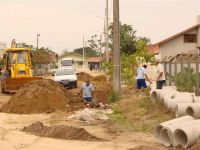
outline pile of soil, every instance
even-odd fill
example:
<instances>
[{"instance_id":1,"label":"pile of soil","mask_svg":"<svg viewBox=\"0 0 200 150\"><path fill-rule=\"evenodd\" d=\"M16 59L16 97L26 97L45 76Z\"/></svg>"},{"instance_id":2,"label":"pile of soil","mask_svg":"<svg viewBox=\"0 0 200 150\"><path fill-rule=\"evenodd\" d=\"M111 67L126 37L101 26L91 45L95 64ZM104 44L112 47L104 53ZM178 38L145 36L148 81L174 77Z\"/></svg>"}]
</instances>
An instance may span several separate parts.
<instances>
[{"instance_id":1,"label":"pile of soil","mask_svg":"<svg viewBox=\"0 0 200 150\"><path fill-rule=\"evenodd\" d=\"M97 83L93 83L95 91L95 96L98 102L100 102L104 104L107 104L108 103L108 99L112 91L112 87L110 83L100 82L95 82Z\"/></svg>"},{"instance_id":2,"label":"pile of soil","mask_svg":"<svg viewBox=\"0 0 200 150\"><path fill-rule=\"evenodd\" d=\"M22 130L23 132L27 132L38 136L47 137L57 138L61 139L72 140L92 141L102 141L102 139L96 137L87 132L84 128L79 128L71 126L60 125L51 127L44 126L42 122L35 122L28 126L23 128Z\"/></svg>"},{"instance_id":3,"label":"pile of soil","mask_svg":"<svg viewBox=\"0 0 200 150\"><path fill-rule=\"evenodd\" d=\"M68 99L69 99L67 107L67 109L68 107L67 112L71 112L86 108L86 106L83 102L82 97L80 97L80 89L76 88L77 89L72 89L68 91L67 96L68 94Z\"/></svg>"},{"instance_id":4,"label":"pile of soil","mask_svg":"<svg viewBox=\"0 0 200 150\"><path fill-rule=\"evenodd\" d=\"M81 72L77 74L77 77L78 81L84 81L92 78L92 76L85 72Z\"/></svg>"},{"instance_id":5,"label":"pile of soil","mask_svg":"<svg viewBox=\"0 0 200 150\"><path fill-rule=\"evenodd\" d=\"M190 148L186 149L181 147L182 146L178 146L174 148L170 148L167 150L200 150L200 142L198 142Z\"/></svg>"},{"instance_id":6,"label":"pile of soil","mask_svg":"<svg viewBox=\"0 0 200 150\"><path fill-rule=\"evenodd\" d=\"M57 110L66 111L67 109L67 105L69 101L68 95L64 87L58 83L52 80L38 80L36 81L32 81L26 84L13 96L11 98L8 104L3 107L2 108L2 112L15 113L21 114L40 113L48 113L53 112Z\"/></svg>"},{"instance_id":7,"label":"pile of soil","mask_svg":"<svg viewBox=\"0 0 200 150\"><path fill-rule=\"evenodd\" d=\"M161 150L154 147L144 146L139 146L135 148L131 148L127 150Z\"/></svg>"},{"instance_id":8,"label":"pile of soil","mask_svg":"<svg viewBox=\"0 0 200 150\"><path fill-rule=\"evenodd\" d=\"M104 75L96 75L98 76L94 76L91 81L98 82L106 82L107 80L106 81L106 76Z\"/></svg>"}]
</instances>

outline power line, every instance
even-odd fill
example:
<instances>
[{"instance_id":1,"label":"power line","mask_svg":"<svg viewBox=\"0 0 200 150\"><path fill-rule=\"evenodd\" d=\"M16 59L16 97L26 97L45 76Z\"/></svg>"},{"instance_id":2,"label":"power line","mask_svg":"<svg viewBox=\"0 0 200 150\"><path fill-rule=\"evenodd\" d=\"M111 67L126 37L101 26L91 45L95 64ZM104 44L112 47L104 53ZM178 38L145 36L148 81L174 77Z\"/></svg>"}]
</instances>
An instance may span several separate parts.
<instances>
[{"instance_id":1,"label":"power line","mask_svg":"<svg viewBox=\"0 0 200 150\"><path fill-rule=\"evenodd\" d=\"M69 17L57 18L27 18L19 17L5 16L0 16L1 17L5 19L9 19L14 20L12 19L21 20L33 20L44 21L48 20L46 21L59 20L66 20L73 19L77 19L84 16L95 15L93 14L100 11L91 11L86 13L85 13L81 15L73 16Z\"/></svg>"}]
</instances>

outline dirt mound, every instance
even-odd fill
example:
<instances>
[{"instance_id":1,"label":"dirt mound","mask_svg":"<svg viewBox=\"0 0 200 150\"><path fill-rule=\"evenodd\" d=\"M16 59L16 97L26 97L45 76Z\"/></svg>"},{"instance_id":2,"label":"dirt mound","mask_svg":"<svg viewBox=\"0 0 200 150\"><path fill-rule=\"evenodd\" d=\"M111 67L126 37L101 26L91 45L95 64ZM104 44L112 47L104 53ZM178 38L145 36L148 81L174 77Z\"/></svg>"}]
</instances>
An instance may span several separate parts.
<instances>
[{"instance_id":1,"label":"dirt mound","mask_svg":"<svg viewBox=\"0 0 200 150\"><path fill-rule=\"evenodd\" d=\"M174 148L170 148L167 150L200 150L200 142L197 143L190 148L187 149L183 148L181 147L183 146L177 146Z\"/></svg>"},{"instance_id":2,"label":"dirt mound","mask_svg":"<svg viewBox=\"0 0 200 150\"><path fill-rule=\"evenodd\" d=\"M96 75L98 76L94 76L91 81L98 82L106 82L107 80L106 81L106 76L104 75Z\"/></svg>"},{"instance_id":3,"label":"dirt mound","mask_svg":"<svg viewBox=\"0 0 200 150\"><path fill-rule=\"evenodd\" d=\"M108 99L111 93L112 89L112 87L110 83L99 82L97 83L93 83L95 91L95 96L98 102L100 102L104 104L107 104L108 103Z\"/></svg>"},{"instance_id":4,"label":"dirt mound","mask_svg":"<svg viewBox=\"0 0 200 150\"><path fill-rule=\"evenodd\" d=\"M200 150L200 142L199 142L196 144L191 148L189 149L192 150Z\"/></svg>"},{"instance_id":5,"label":"dirt mound","mask_svg":"<svg viewBox=\"0 0 200 150\"><path fill-rule=\"evenodd\" d=\"M75 140L92 141L102 141L102 139L96 137L90 134L83 128L78 128L71 126L60 125L51 127L44 126L41 122L37 122L23 128L22 131L25 132L31 133L35 135L47 137L57 138L69 140Z\"/></svg>"},{"instance_id":6,"label":"dirt mound","mask_svg":"<svg viewBox=\"0 0 200 150\"><path fill-rule=\"evenodd\" d=\"M81 72L77 74L77 77L78 81L84 81L92 78L92 76L85 72Z\"/></svg>"},{"instance_id":7,"label":"dirt mound","mask_svg":"<svg viewBox=\"0 0 200 150\"><path fill-rule=\"evenodd\" d=\"M39 80L37 81L33 81L29 83L24 85L14 96L12 96L8 104L3 107L2 110L3 112L23 114L36 113L44 113L44 112L48 113L53 112L57 110L66 111L67 107L66 107L68 103L69 99L66 92L65 88L63 87L59 84L52 80Z\"/></svg>"},{"instance_id":8,"label":"dirt mound","mask_svg":"<svg viewBox=\"0 0 200 150\"><path fill-rule=\"evenodd\" d=\"M139 146L135 148L126 149L129 150L161 150L154 147L144 146L143 146Z\"/></svg>"}]
</instances>

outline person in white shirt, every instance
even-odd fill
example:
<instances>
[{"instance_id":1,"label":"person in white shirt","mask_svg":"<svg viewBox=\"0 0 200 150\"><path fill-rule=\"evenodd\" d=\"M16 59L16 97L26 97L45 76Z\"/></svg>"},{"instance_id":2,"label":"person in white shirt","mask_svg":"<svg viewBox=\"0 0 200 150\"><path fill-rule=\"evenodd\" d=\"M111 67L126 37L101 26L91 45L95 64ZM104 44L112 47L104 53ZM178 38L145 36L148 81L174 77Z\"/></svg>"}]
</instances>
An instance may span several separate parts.
<instances>
[{"instance_id":1,"label":"person in white shirt","mask_svg":"<svg viewBox=\"0 0 200 150\"><path fill-rule=\"evenodd\" d=\"M145 79L151 83L152 83L149 79L146 72L147 65L143 65L143 66L138 68L137 71L137 78L136 76L137 82L137 90L143 92L145 88L147 88L146 82Z\"/></svg>"},{"instance_id":2,"label":"person in white shirt","mask_svg":"<svg viewBox=\"0 0 200 150\"><path fill-rule=\"evenodd\" d=\"M156 89L162 89L165 82L165 74L163 65L161 63L160 59L156 59L156 66L157 64L156 69Z\"/></svg>"}]
</instances>

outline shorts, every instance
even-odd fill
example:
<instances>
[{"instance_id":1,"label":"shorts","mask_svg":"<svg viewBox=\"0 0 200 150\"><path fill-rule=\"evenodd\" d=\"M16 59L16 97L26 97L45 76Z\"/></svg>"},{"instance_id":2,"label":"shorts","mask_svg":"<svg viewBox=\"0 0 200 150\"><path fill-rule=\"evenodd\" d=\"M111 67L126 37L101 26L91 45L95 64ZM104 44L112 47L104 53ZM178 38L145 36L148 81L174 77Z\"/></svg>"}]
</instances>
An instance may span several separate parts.
<instances>
[{"instance_id":1,"label":"shorts","mask_svg":"<svg viewBox=\"0 0 200 150\"><path fill-rule=\"evenodd\" d=\"M137 89L146 88L147 88L146 82L145 79L137 79Z\"/></svg>"},{"instance_id":2,"label":"shorts","mask_svg":"<svg viewBox=\"0 0 200 150\"><path fill-rule=\"evenodd\" d=\"M162 81L157 81L156 84L156 89L162 89L163 86L165 82L165 80L160 80Z\"/></svg>"},{"instance_id":3,"label":"shorts","mask_svg":"<svg viewBox=\"0 0 200 150\"><path fill-rule=\"evenodd\" d=\"M90 97L83 97L83 100L87 101L85 102L90 102L91 103L92 102L92 98Z\"/></svg>"}]
</instances>

